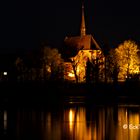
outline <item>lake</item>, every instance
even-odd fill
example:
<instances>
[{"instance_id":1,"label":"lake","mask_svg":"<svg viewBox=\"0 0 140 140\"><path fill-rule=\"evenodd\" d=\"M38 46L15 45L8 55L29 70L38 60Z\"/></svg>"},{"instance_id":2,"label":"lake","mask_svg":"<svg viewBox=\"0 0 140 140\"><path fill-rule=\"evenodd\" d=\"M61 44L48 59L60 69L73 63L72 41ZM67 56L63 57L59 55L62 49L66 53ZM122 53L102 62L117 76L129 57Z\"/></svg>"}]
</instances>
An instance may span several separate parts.
<instances>
[{"instance_id":1,"label":"lake","mask_svg":"<svg viewBox=\"0 0 140 140\"><path fill-rule=\"evenodd\" d=\"M33 107L33 105L28 106L14 106L10 107L10 105L5 108L1 108L0 113L0 127L1 131L0 131L2 139L4 137L9 139L20 140L140 140L140 105L138 104L125 103L105 104L101 102L99 104L95 103L89 103L85 102L85 98L82 96L75 96L77 97L69 96L65 96L60 104L51 103Z\"/></svg>"}]
</instances>

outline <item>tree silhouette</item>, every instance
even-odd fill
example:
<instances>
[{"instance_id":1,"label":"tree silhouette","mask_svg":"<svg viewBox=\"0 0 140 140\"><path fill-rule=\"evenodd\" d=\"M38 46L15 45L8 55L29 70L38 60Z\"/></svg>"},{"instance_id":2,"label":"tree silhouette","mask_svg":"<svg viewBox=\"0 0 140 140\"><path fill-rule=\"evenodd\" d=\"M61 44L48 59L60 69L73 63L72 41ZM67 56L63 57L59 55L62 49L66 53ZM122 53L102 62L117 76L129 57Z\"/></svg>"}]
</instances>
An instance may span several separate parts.
<instances>
[{"instance_id":1,"label":"tree silhouette","mask_svg":"<svg viewBox=\"0 0 140 140\"><path fill-rule=\"evenodd\" d=\"M105 56L105 62L104 60L105 64L104 62L105 66L104 69L105 79L105 83L107 83L107 65L108 57L107 57L109 53L110 49L108 43L105 43L102 48L104 56Z\"/></svg>"},{"instance_id":2,"label":"tree silhouette","mask_svg":"<svg viewBox=\"0 0 140 140\"><path fill-rule=\"evenodd\" d=\"M90 83L91 81L91 73L92 65L89 59L89 57L86 63L86 83Z\"/></svg>"},{"instance_id":3,"label":"tree silhouette","mask_svg":"<svg viewBox=\"0 0 140 140\"><path fill-rule=\"evenodd\" d=\"M113 82L116 83L118 82L118 78L119 68L117 57L117 55L115 49L111 49L108 54L106 58L107 62L106 60L106 67L107 77L113 79Z\"/></svg>"}]
</instances>

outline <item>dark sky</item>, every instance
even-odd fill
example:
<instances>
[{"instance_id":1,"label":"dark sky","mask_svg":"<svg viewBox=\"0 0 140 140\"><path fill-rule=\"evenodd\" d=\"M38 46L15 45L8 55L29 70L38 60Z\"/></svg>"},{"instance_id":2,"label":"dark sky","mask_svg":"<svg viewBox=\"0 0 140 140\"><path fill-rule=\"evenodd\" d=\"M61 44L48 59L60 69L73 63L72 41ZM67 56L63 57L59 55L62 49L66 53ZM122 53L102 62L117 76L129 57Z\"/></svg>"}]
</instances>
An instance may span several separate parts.
<instances>
[{"instance_id":1,"label":"dark sky","mask_svg":"<svg viewBox=\"0 0 140 140\"><path fill-rule=\"evenodd\" d=\"M140 4L138 1L134 0L128 1L130 0L85 0L85 10L87 33L92 34L99 44L102 45L106 43L113 47L117 46L121 42L126 39L132 39L138 41L139 41L140 35L140 12L139 10ZM43 0L41 1L40 10L40 34L41 38L42 38L54 41L63 41L64 37L67 36L79 35L80 31L81 15L81 0L74 0L66 1L68 0L63 1L63 0L56 1L52 0L48 4L48 1Z\"/></svg>"},{"instance_id":2,"label":"dark sky","mask_svg":"<svg viewBox=\"0 0 140 140\"><path fill-rule=\"evenodd\" d=\"M35 48L39 47L40 41L46 40L50 46L56 46L61 47L61 44L66 36L75 36L80 34L81 12L81 0L51 0L29 1L26 0L22 1L6 1L1 4L2 8L1 23L1 43L0 48L10 50L14 48ZM130 0L132 1L126 0L85 0L85 13L87 33L93 35L97 42L101 45L105 43L115 48L118 44L127 39L132 39L138 42L140 41L140 4L139 0Z\"/></svg>"}]
</instances>

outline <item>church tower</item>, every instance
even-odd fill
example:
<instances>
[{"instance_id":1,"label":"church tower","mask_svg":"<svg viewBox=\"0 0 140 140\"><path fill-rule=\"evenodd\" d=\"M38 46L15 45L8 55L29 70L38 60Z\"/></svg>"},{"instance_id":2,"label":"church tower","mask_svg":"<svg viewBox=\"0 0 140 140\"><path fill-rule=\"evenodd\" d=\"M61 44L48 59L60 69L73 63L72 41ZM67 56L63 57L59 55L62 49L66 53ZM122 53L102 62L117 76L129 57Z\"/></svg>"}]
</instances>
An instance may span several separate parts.
<instances>
[{"instance_id":1,"label":"church tower","mask_svg":"<svg viewBox=\"0 0 140 140\"><path fill-rule=\"evenodd\" d=\"M84 5L82 1L82 14L81 27L81 37L86 35L86 30L85 23L84 10Z\"/></svg>"},{"instance_id":2,"label":"church tower","mask_svg":"<svg viewBox=\"0 0 140 140\"><path fill-rule=\"evenodd\" d=\"M97 63L97 59L102 65L104 60L104 57L102 53L102 51L100 47L96 41L91 34L87 34L86 31L85 17L84 10L84 4L82 1L81 17L81 21L80 32L79 36L77 36L65 37L64 42L64 49L62 57L63 57L65 62L64 65L64 79L69 81L82 82L86 82L86 65L88 60L91 62L96 64ZM99 75L98 75L100 80L103 76L102 77L103 67L105 66L100 66ZM93 82L93 78L89 81ZM97 77L96 75L95 77Z\"/></svg>"}]
</instances>

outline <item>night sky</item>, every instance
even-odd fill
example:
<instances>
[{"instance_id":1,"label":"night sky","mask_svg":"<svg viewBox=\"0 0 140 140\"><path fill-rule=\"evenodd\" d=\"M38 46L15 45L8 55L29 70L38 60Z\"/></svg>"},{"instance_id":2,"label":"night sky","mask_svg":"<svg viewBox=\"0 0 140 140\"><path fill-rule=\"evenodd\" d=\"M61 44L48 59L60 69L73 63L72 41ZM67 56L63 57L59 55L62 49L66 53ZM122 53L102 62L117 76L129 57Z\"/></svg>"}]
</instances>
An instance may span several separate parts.
<instances>
[{"instance_id":1,"label":"night sky","mask_svg":"<svg viewBox=\"0 0 140 140\"><path fill-rule=\"evenodd\" d=\"M60 48L65 36L76 36L80 34L81 12L81 0L69 0L71 1L63 0L51 0L29 1L8 1L2 2L1 23L1 37L2 35L1 41L0 48L5 49L10 51L16 48L23 48L27 49L40 47L40 42L47 40L48 45L58 47ZM87 34L93 35L98 44L102 46L104 43L109 45L112 47L116 47L120 43L127 39L133 39L139 43L140 35L140 10L139 12L140 3L135 0L127 1L129 0L85 0L85 15Z\"/></svg>"}]
</instances>

